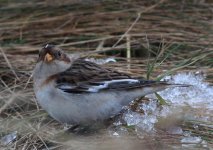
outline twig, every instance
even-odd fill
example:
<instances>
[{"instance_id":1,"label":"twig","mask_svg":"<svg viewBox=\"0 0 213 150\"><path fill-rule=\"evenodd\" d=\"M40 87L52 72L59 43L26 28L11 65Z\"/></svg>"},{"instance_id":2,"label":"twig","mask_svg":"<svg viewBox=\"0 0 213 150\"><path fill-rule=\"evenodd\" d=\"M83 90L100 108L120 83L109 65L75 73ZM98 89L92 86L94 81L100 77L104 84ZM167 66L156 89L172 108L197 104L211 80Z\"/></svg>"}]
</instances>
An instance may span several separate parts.
<instances>
[{"instance_id":1,"label":"twig","mask_svg":"<svg viewBox=\"0 0 213 150\"><path fill-rule=\"evenodd\" d=\"M128 65L127 66L128 70L130 70L130 66L131 54L131 46L130 35L126 35L126 42L127 52L126 56L127 54L127 59Z\"/></svg>"},{"instance_id":2,"label":"twig","mask_svg":"<svg viewBox=\"0 0 213 150\"><path fill-rule=\"evenodd\" d=\"M0 109L0 114L14 101L17 96L17 94L12 94L11 98L5 102L5 103Z\"/></svg>"},{"instance_id":3,"label":"twig","mask_svg":"<svg viewBox=\"0 0 213 150\"><path fill-rule=\"evenodd\" d=\"M13 68L11 64L6 55L1 47L0 46L0 50L4 58L7 63L8 67L10 68L17 80L20 80Z\"/></svg>"},{"instance_id":4,"label":"twig","mask_svg":"<svg viewBox=\"0 0 213 150\"><path fill-rule=\"evenodd\" d=\"M166 1L167 0L161 0L161 1L149 7L143 11L141 11L137 14L137 18L135 20L127 30L121 37L112 47L113 47L117 46L120 42L122 39L123 41L123 39L132 29L139 20L141 18L141 14L147 12L148 12L153 9L160 4Z\"/></svg>"},{"instance_id":5,"label":"twig","mask_svg":"<svg viewBox=\"0 0 213 150\"><path fill-rule=\"evenodd\" d=\"M28 85L30 81L33 76L33 72L28 79L24 87L25 90Z\"/></svg>"},{"instance_id":6,"label":"twig","mask_svg":"<svg viewBox=\"0 0 213 150\"><path fill-rule=\"evenodd\" d=\"M134 22L132 24L128 29L121 37L112 47L114 48L115 47L119 44L122 39L123 41L123 39L129 32L139 20L141 16L141 13L138 13L138 15Z\"/></svg>"}]
</instances>

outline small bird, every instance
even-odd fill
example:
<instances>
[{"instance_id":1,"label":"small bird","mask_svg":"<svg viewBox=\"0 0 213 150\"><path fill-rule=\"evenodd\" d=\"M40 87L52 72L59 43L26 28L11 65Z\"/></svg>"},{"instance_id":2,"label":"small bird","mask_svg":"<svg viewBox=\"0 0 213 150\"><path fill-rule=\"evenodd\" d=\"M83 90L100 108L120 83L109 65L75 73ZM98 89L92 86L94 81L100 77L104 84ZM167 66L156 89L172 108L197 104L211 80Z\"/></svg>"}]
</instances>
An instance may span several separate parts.
<instances>
[{"instance_id":1,"label":"small bird","mask_svg":"<svg viewBox=\"0 0 213 150\"><path fill-rule=\"evenodd\" d=\"M35 94L38 101L42 108L48 112L53 118L62 123L71 124L89 124L96 121L103 121L117 114L121 111L123 106L127 106L130 102L139 97L159 91L169 87L182 86L180 85L172 85L165 82L146 80L142 78L134 78L127 74L119 72L118 71L103 67L95 63L87 61L81 58L75 58L71 57L65 53L58 47L51 45L45 45L39 52L38 60L33 73L34 87Z\"/></svg>"}]
</instances>

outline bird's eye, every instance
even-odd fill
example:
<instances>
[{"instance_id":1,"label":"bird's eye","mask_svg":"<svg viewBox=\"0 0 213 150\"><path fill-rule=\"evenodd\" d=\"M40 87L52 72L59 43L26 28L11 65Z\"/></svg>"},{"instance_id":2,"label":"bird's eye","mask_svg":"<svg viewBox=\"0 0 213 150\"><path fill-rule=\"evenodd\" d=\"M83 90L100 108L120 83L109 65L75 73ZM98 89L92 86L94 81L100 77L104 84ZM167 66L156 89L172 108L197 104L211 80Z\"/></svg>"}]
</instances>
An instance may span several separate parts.
<instances>
[{"instance_id":1,"label":"bird's eye","mask_svg":"<svg viewBox=\"0 0 213 150\"><path fill-rule=\"evenodd\" d=\"M57 54L60 58L62 54L60 51L59 52L58 50Z\"/></svg>"}]
</instances>

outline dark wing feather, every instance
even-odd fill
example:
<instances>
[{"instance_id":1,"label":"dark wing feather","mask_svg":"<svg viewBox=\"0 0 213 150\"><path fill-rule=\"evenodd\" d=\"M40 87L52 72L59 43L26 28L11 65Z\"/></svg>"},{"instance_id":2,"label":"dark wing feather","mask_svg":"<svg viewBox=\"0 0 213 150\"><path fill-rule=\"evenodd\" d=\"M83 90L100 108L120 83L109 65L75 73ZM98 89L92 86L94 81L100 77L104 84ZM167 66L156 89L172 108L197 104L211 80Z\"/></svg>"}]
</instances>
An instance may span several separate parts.
<instances>
[{"instance_id":1,"label":"dark wing feather","mask_svg":"<svg viewBox=\"0 0 213 150\"><path fill-rule=\"evenodd\" d=\"M69 69L57 75L57 77L56 84L57 82L57 87L65 92L73 93L92 92L97 92L103 90L108 90L113 89L120 90L137 88L147 85L145 86L155 83L155 81L149 81L141 79L135 79L124 73L118 72L110 69L104 68L94 63L80 59L79 59L74 62L73 63Z\"/></svg>"}]
</instances>

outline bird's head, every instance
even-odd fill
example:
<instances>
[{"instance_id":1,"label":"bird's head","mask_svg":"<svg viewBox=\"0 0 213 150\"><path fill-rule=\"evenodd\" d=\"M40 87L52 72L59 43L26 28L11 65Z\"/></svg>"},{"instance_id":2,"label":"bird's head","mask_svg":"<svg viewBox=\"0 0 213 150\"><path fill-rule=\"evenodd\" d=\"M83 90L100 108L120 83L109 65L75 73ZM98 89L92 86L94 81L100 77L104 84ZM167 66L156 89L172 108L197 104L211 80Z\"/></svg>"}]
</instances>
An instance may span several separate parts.
<instances>
[{"instance_id":1,"label":"bird's head","mask_svg":"<svg viewBox=\"0 0 213 150\"><path fill-rule=\"evenodd\" d=\"M52 75L62 72L69 68L71 65L71 58L59 48L53 45L46 44L39 52L39 55L36 66L34 70L34 78L45 78Z\"/></svg>"},{"instance_id":2,"label":"bird's head","mask_svg":"<svg viewBox=\"0 0 213 150\"><path fill-rule=\"evenodd\" d=\"M47 64L55 63L57 62L70 63L70 58L59 48L53 45L50 45L48 44L42 48L39 52L38 62L40 62L40 61Z\"/></svg>"}]
</instances>

